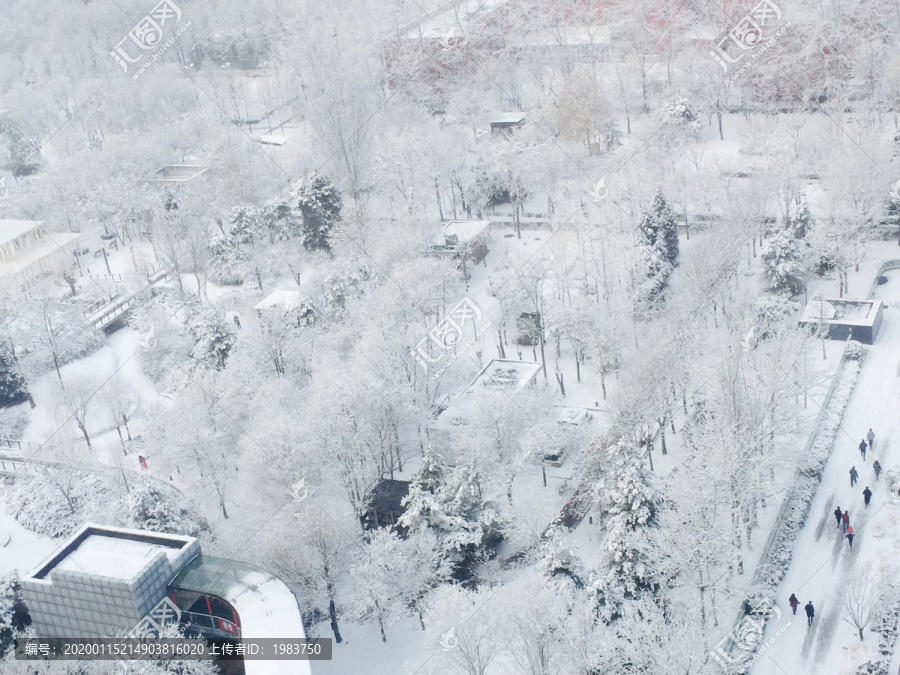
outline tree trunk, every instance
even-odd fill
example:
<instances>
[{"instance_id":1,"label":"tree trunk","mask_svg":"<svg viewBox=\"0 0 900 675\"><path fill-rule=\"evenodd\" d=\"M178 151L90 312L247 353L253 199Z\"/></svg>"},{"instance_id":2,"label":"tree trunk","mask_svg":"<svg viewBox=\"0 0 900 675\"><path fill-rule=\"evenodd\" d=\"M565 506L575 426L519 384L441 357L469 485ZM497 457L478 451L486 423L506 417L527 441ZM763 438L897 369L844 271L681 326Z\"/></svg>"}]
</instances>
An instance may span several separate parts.
<instances>
[{"instance_id":1,"label":"tree trunk","mask_svg":"<svg viewBox=\"0 0 900 675\"><path fill-rule=\"evenodd\" d=\"M76 422L78 427L82 433L89 449L92 449L92 447L89 435L84 425L80 422Z\"/></svg>"},{"instance_id":2,"label":"tree trunk","mask_svg":"<svg viewBox=\"0 0 900 675\"><path fill-rule=\"evenodd\" d=\"M333 594L333 584L328 581L329 593L329 611L331 626L336 643L340 644L342 640L339 630L336 614L336 609Z\"/></svg>"},{"instance_id":3,"label":"tree trunk","mask_svg":"<svg viewBox=\"0 0 900 675\"><path fill-rule=\"evenodd\" d=\"M224 496L220 496L220 506L222 510L223 516L226 519L230 518L229 517L227 513L226 507L224 499Z\"/></svg>"},{"instance_id":4,"label":"tree trunk","mask_svg":"<svg viewBox=\"0 0 900 675\"><path fill-rule=\"evenodd\" d=\"M566 395L564 385L564 377L562 373L558 371L556 371L555 375L560 388L561 394L564 398Z\"/></svg>"}]
</instances>

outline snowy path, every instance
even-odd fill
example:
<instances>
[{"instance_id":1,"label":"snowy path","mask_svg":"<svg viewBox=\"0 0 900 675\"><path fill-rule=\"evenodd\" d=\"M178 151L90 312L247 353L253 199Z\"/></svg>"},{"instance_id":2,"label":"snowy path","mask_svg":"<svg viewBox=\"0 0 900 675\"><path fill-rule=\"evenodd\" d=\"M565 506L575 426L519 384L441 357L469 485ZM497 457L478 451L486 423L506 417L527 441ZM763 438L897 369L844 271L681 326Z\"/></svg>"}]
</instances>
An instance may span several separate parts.
<instances>
[{"instance_id":1,"label":"snowy path","mask_svg":"<svg viewBox=\"0 0 900 675\"><path fill-rule=\"evenodd\" d=\"M808 521L796 541L793 562L780 589L777 601L784 614L780 622L771 621L764 637L764 642L784 631L758 660L752 674L757 675L779 672L810 675L847 674L876 653L877 636L867 631L863 643L853 626L844 621L841 606L843 590L852 576L866 570L889 579L896 577L900 555L900 540L896 534L900 525L900 505L893 502L885 476L876 482L871 464L876 458L888 472L900 470L900 420L896 415L900 391L900 271L887 272L889 283L878 288L874 297L883 299L889 306L884 313L884 322L875 344L871 347L842 420L831 458L823 474L821 485L812 504ZM857 534L852 551L838 529L832 512L838 505L850 513L850 522ZM875 432L874 451L863 462L857 447L870 426ZM817 612L814 625L808 630L801 606L812 600ZM793 591L802 602L797 617L789 616L788 597ZM865 510L862 491L868 485L874 493L870 508ZM859 482L851 489L849 475L851 465L859 471Z\"/></svg>"}]
</instances>

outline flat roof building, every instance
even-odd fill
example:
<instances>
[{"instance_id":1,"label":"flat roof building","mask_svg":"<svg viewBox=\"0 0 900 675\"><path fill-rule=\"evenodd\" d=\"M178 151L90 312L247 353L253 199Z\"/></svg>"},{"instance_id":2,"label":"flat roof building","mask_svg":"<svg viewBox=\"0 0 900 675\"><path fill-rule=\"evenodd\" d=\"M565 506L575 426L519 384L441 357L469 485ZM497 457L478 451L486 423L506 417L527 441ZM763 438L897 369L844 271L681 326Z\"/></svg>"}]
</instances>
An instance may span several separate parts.
<instances>
[{"instance_id":1,"label":"flat roof building","mask_svg":"<svg viewBox=\"0 0 900 675\"><path fill-rule=\"evenodd\" d=\"M881 300L866 300L839 298L814 298L809 301L798 322L800 327L816 329L821 325L827 338L838 340L846 340L851 338L864 344L873 344L882 322L883 314L883 305Z\"/></svg>"}]
</instances>

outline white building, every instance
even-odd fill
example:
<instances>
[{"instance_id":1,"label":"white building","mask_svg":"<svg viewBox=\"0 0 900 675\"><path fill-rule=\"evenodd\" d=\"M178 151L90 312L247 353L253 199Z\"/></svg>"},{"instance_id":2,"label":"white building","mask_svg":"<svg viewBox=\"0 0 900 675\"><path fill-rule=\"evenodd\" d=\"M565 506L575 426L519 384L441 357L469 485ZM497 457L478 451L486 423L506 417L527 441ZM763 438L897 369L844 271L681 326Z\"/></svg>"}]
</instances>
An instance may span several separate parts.
<instances>
[{"instance_id":1,"label":"white building","mask_svg":"<svg viewBox=\"0 0 900 675\"><path fill-rule=\"evenodd\" d=\"M9 289L18 289L31 283L36 279L66 266L73 260L70 249L76 245L81 233L47 233L43 228L43 221L17 220L0 220L0 285Z\"/></svg>"},{"instance_id":2,"label":"white building","mask_svg":"<svg viewBox=\"0 0 900 675\"><path fill-rule=\"evenodd\" d=\"M147 183L170 184L175 184L187 182L196 178L208 171L209 167L198 165L182 164L180 165L166 165L157 170L151 178L147 179Z\"/></svg>"}]
</instances>

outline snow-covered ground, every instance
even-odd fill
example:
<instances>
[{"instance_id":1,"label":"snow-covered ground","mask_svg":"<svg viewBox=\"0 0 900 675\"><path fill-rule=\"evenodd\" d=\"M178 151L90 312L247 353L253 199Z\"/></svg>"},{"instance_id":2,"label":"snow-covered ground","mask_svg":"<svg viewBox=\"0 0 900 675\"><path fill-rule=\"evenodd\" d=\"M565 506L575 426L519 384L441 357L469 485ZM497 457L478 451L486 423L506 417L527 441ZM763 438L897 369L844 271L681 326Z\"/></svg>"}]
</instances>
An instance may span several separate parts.
<instances>
[{"instance_id":1,"label":"snow-covered ground","mask_svg":"<svg viewBox=\"0 0 900 675\"><path fill-rule=\"evenodd\" d=\"M849 673L875 654L878 637L867 630L862 642L855 628L844 620L843 594L854 577L868 570L884 582L893 581L900 570L900 540L896 535L900 522L900 503L890 494L890 480L884 475L876 482L871 462L878 460L887 473L900 471L900 419L897 415L900 387L900 271L890 271L888 285L879 286L874 297L885 300L884 321L875 344L869 348L855 389L848 405L808 521L796 541L792 564L781 586L778 599L783 614L782 621L770 621L763 639L767 642L780 631L785 630L760 657L752 673L760 675L776 672L823 675ZM856 533L851 551L831 512L838 506L850 513L850 522ZM863 461L857 446L871 426L875 434L874 448ZM816 611L813 627L807 627L802 606L812 600ZM794 592L801 602L797 617L791 617L786 598ZM862 491L867 485L873 492L871 507L865 509ZM849 471L854 465L859 473L859 483L850 487Z\"/></svg>"}]
</instances>

